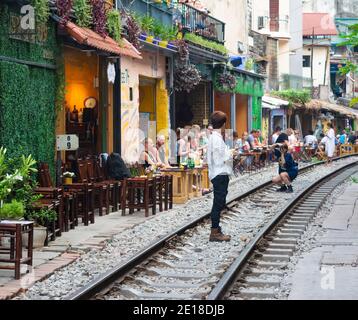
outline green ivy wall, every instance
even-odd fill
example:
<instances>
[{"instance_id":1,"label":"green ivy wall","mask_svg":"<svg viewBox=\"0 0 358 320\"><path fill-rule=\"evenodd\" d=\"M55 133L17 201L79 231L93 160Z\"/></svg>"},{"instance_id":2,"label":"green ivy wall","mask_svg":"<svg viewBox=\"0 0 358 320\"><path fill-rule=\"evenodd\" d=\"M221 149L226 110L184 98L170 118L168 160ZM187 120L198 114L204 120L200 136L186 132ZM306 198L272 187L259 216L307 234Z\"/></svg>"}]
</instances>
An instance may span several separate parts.
<instances>
[{"instance_id":1,"label":"green ivy wall","mask_svg":"<svg viewBox=\"0 0 358 320\"><path fill-rule=\"evenodd\" d=\"M56 112L55 108L56 90L56 70L44 67L32 66L31 62L55 66L54 59L58 53L54 23L48 22L48 36L45 43L31 43L9 38L9 26L10 12L19 12L17 7L11 9L6 5L0 4L0 105L0 144L6 147L10 156L17 156L21 154L32 154L37 161L44 161L50 164L52 171L55 157L55 128ZM6 61L7 58L18 59L23 62ZM48 59L49 52L53 56Z\"/></svg>"}]
</instances>

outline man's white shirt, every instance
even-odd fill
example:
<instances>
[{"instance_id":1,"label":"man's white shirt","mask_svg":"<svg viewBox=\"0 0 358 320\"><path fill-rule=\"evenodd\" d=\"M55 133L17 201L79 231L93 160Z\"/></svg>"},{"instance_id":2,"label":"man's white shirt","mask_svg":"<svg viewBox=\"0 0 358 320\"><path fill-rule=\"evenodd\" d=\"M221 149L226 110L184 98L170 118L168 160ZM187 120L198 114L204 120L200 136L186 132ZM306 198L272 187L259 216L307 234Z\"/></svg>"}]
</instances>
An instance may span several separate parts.
<instances>
[{"instance_id":1,"label":"man's white shirt","mask_svg":"<svg viewBox=\"0 0 358 320\"><path fill-rule=\"evenodd\" d=\"M220 133L216 131L213 131L209 138L207 155L207 159L209 168L209 179L212 180L219 175L231 175L232 173L233 160L232 155L229 148L225 143Z\"/></svg>"}]
</instances>

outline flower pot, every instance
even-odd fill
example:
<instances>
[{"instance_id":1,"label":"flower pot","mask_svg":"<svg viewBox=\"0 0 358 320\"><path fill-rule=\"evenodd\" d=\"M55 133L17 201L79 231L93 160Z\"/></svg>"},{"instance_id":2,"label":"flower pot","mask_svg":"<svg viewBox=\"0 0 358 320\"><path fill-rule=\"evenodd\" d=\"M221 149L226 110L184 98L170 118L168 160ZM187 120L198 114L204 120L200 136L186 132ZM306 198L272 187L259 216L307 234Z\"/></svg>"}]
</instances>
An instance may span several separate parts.
<instances>
[{"instance_id":1,"label":"flower pot","mask_svg":"<svg viewBox=\"0 0 358 320\"><path fill-rule=\"evenodd\" d=\"M72 184L73 180L73 178L69 177L65 177L64 180L64 184Z\"/></svg>"},{"instance_id":2,"label":"flower pot","mask_svg":"<svg viewBox=\"0 0 358 320\"><path fill-rule=\"evenodd\" d=\"M159 44L161 40L158 38L154 38L153 43L153 44L158 45L159 45Z\"/></svg>"},{"instance_id":3,"label":"flower pot","mask_svg":"<svg viewBox=\"0 0 358 320\"><path fill-rule=\"evenodd\" d=\"M150 43L153 43L154 39L154 37L152 36L147 36L146 41Z\"/></svg>"},{"instance_id":4,"label":"flower pot","mask_svg":"<svg viewBox=\"0 0 358 320\"><path fill-rule=\"evenodd\" d=\"M42 248L44 245L45 241L47 237L47 229L46 227L38 226L39 227L34 227L33 240L33 248ZM26 233L22 235L22 240L24 248L25 247L27 247L28 239L28 233Z\"/></svg>"},{"instance_id":5,"label":"flower pot","mask_svg":"<svg viewBox=\"0 0 358 320\"><path fill-rule=\"evenodd\" d=\"M159 46L163 48L166 48L168 45L168 41L159 41Z\"/></svg>"}]
</instances>

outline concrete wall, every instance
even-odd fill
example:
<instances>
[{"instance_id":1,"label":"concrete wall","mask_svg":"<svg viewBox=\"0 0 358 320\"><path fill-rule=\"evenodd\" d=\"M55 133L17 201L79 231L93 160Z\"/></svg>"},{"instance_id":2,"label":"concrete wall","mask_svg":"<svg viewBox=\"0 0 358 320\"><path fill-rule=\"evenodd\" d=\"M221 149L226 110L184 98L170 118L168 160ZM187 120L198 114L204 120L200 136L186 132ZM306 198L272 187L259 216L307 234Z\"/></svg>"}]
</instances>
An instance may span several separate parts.
<instances>
[{"instance_id":1,"label":"concrete wall","mask_svg":"<svg viewBox=\"0 0 358 320\"><path fill-rule=\"evenodd\" d=\"M320 85L324 85L324 80L325 70L327 55L327 50L329 50L329 47L320 47L314 47L313 64L313 69L314 87L318 87ZM326 69L326 81L325 85L329 85L330 81L329 82L330 76L330 58L328 55L328 61ZM303 76L309 78L311 77L311 68L303 68ZM311 51L306 46L303 51L303 55L307 55L311 56Z\"/></svg>"},{"instance_id":2,"label":"concrete wall","mask_svg":"<svg viewBox=\"0 0 358 320\"><path fill-rule=\"evenodd\" d=\"M290 74L293 75L302 77L303 72L302 67L303 46L302 23L302 12L303 8L302 4L302 0L290 0L290 31L291 39L289 43L289 51L296 54L290 54L289 60L290 68Z\"/></svg>"},{"instance_id":3,"label":"concrete wall","mask_svg":"<svg viewBox=\"0 0 358 320\"><path fill-rule=\"evenodd\" d=\"M333 16L338 17L347 17L345 18L354 17L358 17L358 0L338 0L340 1L334 0L303 0L303 8L304 12L325 12L329 13Z\"/></svg>"},{"instance_id":4,"label":"concrete wall","mask_svg":"<svg viewBox=\"0 0 358 320\"><path fill-rule=\"evenodd\" d=\"M225 44L226 46L232 54L237 54L238 50L238 41L239 41L247 45L248 41L248 27L246 21L246 12L247 0L237 0L233 1L227 0L204 0L200 1L210 10L212 16L226 23L225 30L225 37L226 41Z\"/></svg>"},{"instance_id":5,"label":"concrete wall","mask_svg":"<svg viewBox=\"0 0 358 320\"><path fill-rule=\"evenodd\" d=\"M283 75L285 74L289 74L290 72L290 42L287 40L280 40L279 43L278 63L279 79L281 80Z\"/></svg>"},{"instance_id":6,"label":"concrete wall","mask_svg":"<svg viewBox=\"0 0 358 320\"><path fill-rule=\"evenodd\" d=\"M269 34L270 32L270 27L269 20L270 14L269 5L270 1L268 0L252 0L252 6L253 10L252 17L252 30L262 33ZM258 17L259 17L264 15L265 19L265 28L259 30L258 27Z\"/></svg>"}]
</instances>

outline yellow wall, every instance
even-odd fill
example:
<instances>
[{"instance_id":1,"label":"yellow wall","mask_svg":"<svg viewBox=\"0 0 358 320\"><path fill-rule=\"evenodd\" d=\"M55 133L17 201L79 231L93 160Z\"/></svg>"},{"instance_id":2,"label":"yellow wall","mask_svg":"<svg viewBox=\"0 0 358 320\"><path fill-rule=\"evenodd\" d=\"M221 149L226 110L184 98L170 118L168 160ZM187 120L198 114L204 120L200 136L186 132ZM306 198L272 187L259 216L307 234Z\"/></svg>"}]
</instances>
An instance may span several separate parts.
<instances>
[{"instance_id":1,"label":"yellow wall","mask_svg":"<svg viewBox=\"0 0 358 320\"><path fill-rule=\"evenodd\" d=\"M139 112L144 113L150 113L150 119L151 121L155 121L155 96L153 96L157 93L155 91L156 89L154 84L152 85L148 84L150 85L139 85L139 98L140 96Z\"/></svg>"},{"instance_id":2,"label":"yellow wall","mask_svg":"<svg viewBox=\"0 0 358 320\"><path fill-rule=\"evenodd\" d=\"M88 97L94 97L98 100L98 88L94 88L94 80L98 75L98 56L92 53L91 57L86 55L88 54L72 48L65 47L64 55L65 59L65 69L66 91L66 103L72 110L75 104L78 110L84 107L84 100Z\"/></svg>"},{"instance_id":3,"label":"yellow wall","mask_svg":"<svg viewBox=\"0 0 358 320\"><path fill-rule=\"evenodd\" d=\"M169 109L168 102L169 100L167 91L165 87L165 84L163 80L159 81L158 81L156 93L157 113L156 111L157 121L157 133L159 133L165 136L166 138L169 137ZM169 149L167 145L167 150Z\"/></svg>"}]
</instances>

